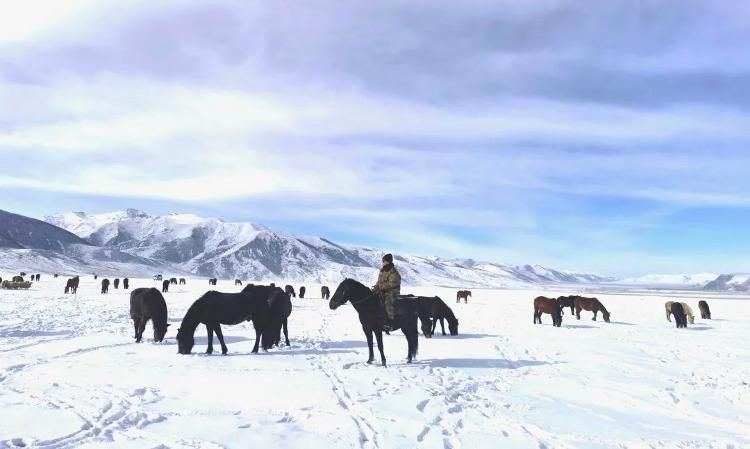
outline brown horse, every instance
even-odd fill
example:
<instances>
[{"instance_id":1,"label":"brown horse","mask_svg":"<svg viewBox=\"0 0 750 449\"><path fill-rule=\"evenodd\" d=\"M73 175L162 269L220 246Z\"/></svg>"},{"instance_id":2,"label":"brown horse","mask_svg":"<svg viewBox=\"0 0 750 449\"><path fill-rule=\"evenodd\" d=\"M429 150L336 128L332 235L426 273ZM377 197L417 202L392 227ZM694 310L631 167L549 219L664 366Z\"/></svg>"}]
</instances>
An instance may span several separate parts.
<instances>
[{"instance_id":1,"label":"brown horse","mask_svg":"<svg viewBox=\"0 0 750 449\"><path fill-rule=\"evenodd\" d=\"M557 327L561 327L562 319L561 308L555 299L540 296L534 299L534 324L542 324L541 315L544 313L551 314L553 321L553 326Z\"/></svg>"},{"instance_id":2,"label":"brown horse","mask_svg":"<svg viewBox=\"0 0 750 449\"><path fill-rule=\"evenodd\" d=\"M460 300L463 299L466 304L468 301L468 297L472 297L472 292L468 290L461 290L457 292L456 299L457 297L456 303L460 303Z\"/></svg>"},{"instance_id":3,"label":"brown horse","mask_svg":"<svg viewBox=\"0 0 750 449\"><path fill-rule=\"evenodd\" d=\"M601 311L605 322L610 322L610 314L607 310L599 300L595 298L577 297L575 301L576 316L580 321L580 315L581 309L594 312L593 321L596 321L598 311Z\"/></svg>"},{"instance_id":4,"label":"brown horse","mask_svg":"<svg viewBox=\"0 0 750 449\"><path fill-rule=\"evenodd\" d=\"M711 314L710 309L708 304L705 300L701 300L700 302L699 300L699 307L702 319L711 319Z\"/></svg>"}]
</instances>

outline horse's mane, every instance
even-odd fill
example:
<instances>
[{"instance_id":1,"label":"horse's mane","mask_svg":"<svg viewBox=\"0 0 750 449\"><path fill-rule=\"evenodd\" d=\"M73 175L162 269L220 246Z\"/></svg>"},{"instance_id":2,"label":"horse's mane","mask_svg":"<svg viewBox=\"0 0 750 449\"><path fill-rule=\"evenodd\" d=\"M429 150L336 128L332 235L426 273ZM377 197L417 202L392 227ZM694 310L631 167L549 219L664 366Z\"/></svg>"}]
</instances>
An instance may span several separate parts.
<instances>
[{"instance_id":1,"label":"horse's mane","mask_svg":"<svg viewBox=\"0 0 750 449\"><path fill-rule=\"evenodd\" d=\"M366 291L370 292L370 288L369 288L365 285L351 278L347 278L341 283L343 284L345 283L356 289L362 290L362 291L366 290Z\"/></svg>"},{"instance_id":2,"label":"horse's mane","mask_svg":"<svg viewBox=\"0 0 750 449\"><path fill-rule=\"evenodd\" d=\"M447 304L439 297L435 297L435 298L440 306L440 312L449 323L449 325L454 325L458 323L458 321L453 312Z\"/></svg>"}]
</instances>

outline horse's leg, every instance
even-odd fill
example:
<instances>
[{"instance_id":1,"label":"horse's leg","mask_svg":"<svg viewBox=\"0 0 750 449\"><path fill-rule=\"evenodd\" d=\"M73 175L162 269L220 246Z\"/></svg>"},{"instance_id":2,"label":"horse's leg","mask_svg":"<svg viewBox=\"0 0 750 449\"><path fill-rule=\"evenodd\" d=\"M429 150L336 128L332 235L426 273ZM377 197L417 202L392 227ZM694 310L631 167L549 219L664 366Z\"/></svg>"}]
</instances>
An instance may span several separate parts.
<instances>
[{"instance_id":1,"label":"horse's leg","mask_svg":"<svg viewBox=\"0 0 750 449\"><path fill-rule=\"evenodd\" d=\"M257 353L259 348L259 346L262 336L262 328L260 325L256 325L254 321L254 325L256 332L256 338L252 353Z\"/></svg>"},{"instance_id":2,"label":"horse's leg","mask_svg":"<svg viewBox=\"0 0 750 449\"><path fill-rule=\"evenodd\" d=\"M594 310L594 315L592 320L595 321L596 321L597 317L597 314L598 310Z\"/></svg>"},{"instance_id":3,"label":"horse's leg","mask_svg":"<svg viewBox=\"0 0 750 449\"><path fill-rule=\"evenodd\" d=\"M214 333L212 324L206 323L208 342L208 344L206 352L208 354L212 354L213 350L213 335Z\"/></svg>"},{"instance_id":4,"label":"horse's leg","mask_svg":"<svg viewBox=\"0 0 750 449\"><path fill-rule=\"evenodd\" d=\"M407 363L412 363L413 358L415 354L414 343L413 339L412 330L409 325L402 327L402 332L407 340Z\"/></svg>"},{"instance_id":5,"label":"horse's leg","mask_svg":"<svg viewBox=\"0 0 750 449\"><path fill-rule=\"evenodd\" d=\"M435 336L434 335L438 320L436 318L434 319L430 319L432 320L431 335Z\"/></svg>"},{"instance_id":6,"label":"horse's leg","mask_svg":"<svg viewBox=\"0 0 750 449\"><path fill-rule=\"evenodd\" d=\"M138 342L142 341L142 337L146 326L147 320L148 319L144 317L140 317L138 331L137 340Z\"/></svg>"},{"instance_id":7,"label":"horse's leg","mask_svg":"<svg viewBox=\"0 0 750 449\"><path fill-rule=\"evenodd\" d=\"M225 355L227 354L228 350L224 340L223 333L220 326L220 322L215 324L214 329L219 340L222 350L222 354Z\"/></svg>"},{"instance_id":8,"label":"horse's leg","mask_svg":"<svg viewBox=\"0 0 750 449\"><path fill-rule=\"evenodd\" d=\"M138 330L138 320L135 318L133 318L134 330L134 338L136 341L136 343L141 342L139 341Z\"/></svg>"},{"instance_id":9,"label":"horse's leg","mask_svg":"<svg viewBox=\"0 0 750 449\"><path fill-rule=\"evenodd\" d=\"M381 356L382 366L387 366L383 348L383 340L382 331L378 330L375 331L375 335L377 342L378 348Z\"/></svg>"},{"instance_id":10,"label":"horse's leg","mask_svg":"<svg viewBox=\"0 0 750 449\"><path fill-rule=\"evenodd\" d=\"M442 334L444 336L446 335L444 327L444 317L441 316L440 318L440 322Z\"/></svg>"},{"instance_id":11,"label":"horse's leg","mask_svg":"<svg viewBox=\"0 0 750 449\"><path fill-rule=\"evenodd\" d=\"M366 336L369 352L369 357L367 361L368 364L371 364L373 362L374 358L373 341L373 337L372 334L373 330L367 326L363 325L363 330Z\"/></svg>"},{"instance_id":12,"label":"horse's leg","mask_svg":"<svg viewBox=\"0 0 750 449\"><path fill-rule=\"evenodd\" d=\"M288 336L288 319L286 318L284 318L283 323L283 330L285 338L285 342L287 347L290 346L290 342Z\"/></svg>"},{"instance_id":13,"label":"horse's leg","mask_svg":"<svg viewBox=\"0 0 750 449\"><path fill-rule=\"evenodd\" d=\"M580 307L576 307L576 317L579 321L580 319L580 315L581 309Z\"/></svg>"}]
</instances>

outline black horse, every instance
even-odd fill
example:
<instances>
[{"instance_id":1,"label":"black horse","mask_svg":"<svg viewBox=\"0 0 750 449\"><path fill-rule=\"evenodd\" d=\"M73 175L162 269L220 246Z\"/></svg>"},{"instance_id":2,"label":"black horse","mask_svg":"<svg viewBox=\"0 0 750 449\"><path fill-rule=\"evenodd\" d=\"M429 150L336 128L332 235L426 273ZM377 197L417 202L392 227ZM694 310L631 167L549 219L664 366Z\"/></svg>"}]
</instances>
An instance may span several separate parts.
<instances>
[{"instance_id":1,"label":"black horse","mask_svg":"<svg viewBox=\"0 0 750 449\"><path fill-rule=\"evenodd\" d=\"M186 279L184 278L180 278L179 281L179 285L186 285Z\"/></svg>"},{"instance_id":2,"label":"black horse","mask_svg":"<svg viewBox=\"0 0 750 449\"><path fill-rule=\"evenodd\" d=\"M329 303L329 307L333 310L350 301L358 313L360 322L366 337L369 349L369 357L366 363L372 363L374 359L373 342L373 332L375 336L381 357L382 365L386 367L386 359L383 348L383 326L385 322L385 311L383 303L377 295L364 285L352 279L345 279L337 288ZM407 362L411 363L418 351L418 307L416 299L405 297L396 301L396 315L394 321L390 323L393 330L401 329L406 337L408 344Z\"/></svg>"},{"instance_id":3,"label":"black horse","mask_svg":"<svg viewBox=\"0 0 750 449\"><path fill-rule=\"evenodd\" d=\"M234 284L236 287L237 285L241 286L243 285L241 280L239 279L235 279Z\"/></svg>"},{"instance_id":4,"label":"black horse","mask_svg":"<svg viewBox=\"0 0 750 449\"><path fill-rule=\"evenodd\" d=\"M705 300L701 300L700 302L699 300L699 307L702 319L711 319L711 312L708 304Z\"/></svg>"},{"instance_id":5,"label":"black horse","mask_svg":"<svg viewBox=\"0 0 750 449\"><path fill-rule=\"evenodd\" d=\"M561 314L564 314L562 310L566 307L570 307L571 315L575 315L575 299L580 297L578 296L561 296L556 299L561 310Z\"/></svg>"},{"instance_id":6,"label":"black horse","mask_svg":"<svg viewBox=\"0 0 750 449\"><path fill-rule=\"evenodd\" d=\"M170 284L177 285L178 283L177 278L170 278L169 280Z\"/></svg>"},{"instance_id":7,"label":"black horse","mask_svg":"<svg viewBox=\"0 0 750 449\"><path fill-rule=\"evenodd\" d=\"M436 297L414 297L417 299L419 308L419 316L424 337L431 338L434 334L438 321L440 322L442 333L445 337L446 334L444 326L444 320L448 321L450 335L454 336L458 335L458 320L453 312L441 298Z\"/></svg>"},{"instance_id":8,"label":"black horse","mask_svg":"<svg viewBox=\"0 0 750 449\"><path fill-rule=\"evenodd\" d=\"M76 277L70 278L66 281L65 291L66 295L68 293L75 294L77 293L77 289L79 285L80 280L78 276L74 276Z\"/></svg>"},{"instance_id":9,"label":"black horse","mask_svg":"<svg viewBox=\"0 0 750 449\"><path fill-rule=\"evenodd\" d=\"M291 296L291 297L296 298L296 293L294 287L290 285L286 285L284 291Z\"/></svg>"},{"instance_id":10,"label":"black horse","mask_svg":"<svg viewBox=\"0 0 750 449\"><path fill-rule=\"evenodd\" d=\"M148 320L152 320L155 341L160 343L163 339L169 326L167 322L167 307L163 295L155 288L137 288L132 291L130 297L130 315L133 320L134 324L135 333L134 337L137 343L141 342L143 333Z\"/></svg>"},{"instance_id":11,"label":"black horse","mask_svg":"<svg viewBox=\"0 0 750 449\"><path fill-rule=\"evenodd\" d=\"M109 279L106 278L101 281L101 293L103 294L107 294L108 292L109 287L110 283Z\"/></svg>"},{"instance_id":12,"label":"black horse","mask_svg":"<svg viewBox=\"0 0 750 449\"><path fill-rule=\"evenodd\" d=\"M321 289L321 298L325 300L329 300L330 298L330 291L329 287L325 286L322 286Z\"/></svg>"},{"instance_id":13,"label":"black horse","mask_svg":"<svg viewBox=\"0 0 750 449\"><path fill-rule=\"evenodd\" d=\"M192 304L185 315L177 334L178 350L179 354L190 354L194 345L194 333L198 325L202 323L206 326L208 337L208 344L206 353L211 354L213 350L213 335L215 331L220 343L223 355L228 352L220 325L233 325L252 320L256 331L256 340L252 352L257 353L260 342L269 320L269 305L268 300L271 294L281 290L263 286L248 286L239 293L222 293L214 291L207 292ZM273 340L267 339L267 343Z\"/></svg>"},{"instance_id":14,"label":"black horse","mask_svg":"<svg viewBox=\"0 0 750 449\"><path fill-rule=\"evenodd\" d=\"M113 282L113 285L115 289L119 289L120 278L115 278Z\"/></svg>"},{"instance_id":15,"label":"black horse","mask_svg":"<svg viewBox=\"0 0 750 449\"><path fill-rule=\"evenodd\" d=\"M673 302L671 306L671 312L674 318L677 328L687 328L687 317L684 310L682 305L678 302Z\"/></svg>"},{"instance_id":16,"label":"black horse","mask_svg":"<svg viewBox=\"0 0 750 449\"><path fill-rule=\"evenodd\" d=\"M299 298L304 299L304 298L306 291L306 287L302 286L301 286L299 290Z\"/></svg>"},{"instance_id":17,"label":"black horse","mask_svg":"<svg viewBox=\"0 0 750 449\"><path fill-rule=\"evenodd\" d=\"M286 346L290 346L288 335L288 318L292 311L292 303L288 294L278 289L274 289L268 299L268 304L269 308L268 315L268 321L266 325L266 329L263 333L263 346L264 350L270 349L272 346L280 344L282 327L284 332Z\"/></svg>"},{"instance_id":18,"label":"black horse","mask_svg":"<svg viewBox=\"0 0 750 449\"><path fill-rule=\"evenodd\" d=\"M217 279L215 278L211 278L207 281L209 281L209 285L217 285Z\"/></svg>"},{"instance_id":19,"label":"black horse","mask_svg":"<svg viewBox=\"0 0 750 449\"><path fill-rule=\"evenodd\" d=\"M127 290L128 288L129 290L129 278L124 278L123 281L123 288Z\"/></svg>"},{"instance_id":20,"label":"black horse","mask_svg":"<svg viewBox=\"0 0 750 449\"><path fill-rule=\"evenodd\" d=\"M168 280L164 280L162 283L162 293L167 293L169 289L170 283L170 281Z\"/></svg>"}]
</instances>

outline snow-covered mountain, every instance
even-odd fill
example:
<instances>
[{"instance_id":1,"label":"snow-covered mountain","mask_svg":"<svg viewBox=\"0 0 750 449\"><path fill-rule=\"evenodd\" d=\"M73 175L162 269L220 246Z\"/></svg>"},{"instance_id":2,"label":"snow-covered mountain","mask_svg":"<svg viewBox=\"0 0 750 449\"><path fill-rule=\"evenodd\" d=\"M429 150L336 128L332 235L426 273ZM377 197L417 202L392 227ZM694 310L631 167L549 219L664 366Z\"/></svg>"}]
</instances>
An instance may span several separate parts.
<instances>
[{"instance_id":1,"label":"snow-covered mountain","mask_svg":"<svg viewBox=\"0 0 750 449\"><path fill-rule=\"evenodd\" d=\"M705 273L699 273L695 274L649 274L643 276L621 279L614 283L627 286L642 286L653 287L676 288L688 288L695 289L702 288L717 277L717 274Z\"/></svg>"},{"instance_id":2,"label":"snow-covered mountain","mask_svg":"<svg viewBox=\"0 0 750 449\"><path fill-rule=\"evenodd\" d=\"M213 218L205 218L190 214L174 214L163 216L152 216L140 210L130 209L123 211L101 214L87 214L81 211L44 217L47 222L68 230L91 244L171 265L180 270L200 275L261 280L311 281L334 283L345 277L374 281L384 251L368 248L342 246L320 237L298 236L250 223L231 223ZM542 283L597 283L610 282L614 279L591 274L555 270L536 265L516 266L462 259L397 255L399 269L406 284L417 285L424 284L475 287L518 287Z\"/></svg>"},{"instance_id":3,"label":"snow-covered mountain","mask_svg":"<svg viewBox=\"0 0 750 449\"><path fill-rule=\"evenodd\" d=\"M733 273L731 274L724 274L720 275L710 282L704 287L705 290L722 291L750 291L750 273Z\"/></svg>"}]
</instances>

